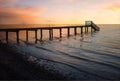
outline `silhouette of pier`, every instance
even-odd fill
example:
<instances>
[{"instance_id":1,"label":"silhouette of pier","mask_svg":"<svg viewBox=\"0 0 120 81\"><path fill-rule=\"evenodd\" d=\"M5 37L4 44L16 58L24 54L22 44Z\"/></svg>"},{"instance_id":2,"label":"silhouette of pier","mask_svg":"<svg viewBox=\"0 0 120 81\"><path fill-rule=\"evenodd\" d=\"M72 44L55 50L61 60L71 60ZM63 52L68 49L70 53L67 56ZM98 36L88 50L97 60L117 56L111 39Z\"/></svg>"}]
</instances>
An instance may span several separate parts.
<instances>
[{"instance_id":1,"label":"silhouette of pier","mask_svg":"<svg viewBox=\"0 0 120 81\"><path fill-rule=\"evenodd\" d=\"M62 29L67 29L67 34L69 38L70 34L70 28L74 28L74 35L77 35L77 29L80 28L81 30L81 34L85 33L83 32L88 32L88 29L90 26L91 30L92 33L92 30L97 31L99 31L100 28L95 24L91 21L85 21L85 25L77 26L61 26L47 27L41 27L27 28L4 28L0 29L0 32L5 32L6 34L6 42L8 43L9 32L15 32L16 34L16 40L18 44L19 42L19 32L24 30L25 32L26 30L26 40L28 43L29 39L28 41L29 37L29 33L27 32L31 31L35 31L35 42L36 44L38 40L37 36L38 38L37 34L38 36L37 32L38 34L38 30L40 30L40 41L42 41L43 37L43 30L49 30L49 40L52 40L53 38L53 31L54 29L58 29L59 31L59 35L61 39L62 37Z\"/></svg>"}]
</instances>

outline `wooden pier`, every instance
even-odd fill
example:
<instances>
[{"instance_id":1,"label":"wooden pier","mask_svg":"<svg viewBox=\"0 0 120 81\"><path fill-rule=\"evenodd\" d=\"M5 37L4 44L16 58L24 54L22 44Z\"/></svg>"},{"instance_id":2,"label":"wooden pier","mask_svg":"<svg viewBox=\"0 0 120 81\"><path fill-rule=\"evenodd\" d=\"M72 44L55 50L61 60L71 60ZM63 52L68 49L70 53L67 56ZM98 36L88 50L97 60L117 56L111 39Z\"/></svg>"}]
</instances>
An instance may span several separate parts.
<instances>
[{"instance_id":1,"label":"wooden pier","mask_svg":"<svg viewBox=\"0 0 120 81\"><path fill-rule=\"evenodd\" d=\"M38 36L37 32L38 34L38 30L40 30L40 41L42 41L43 37L43 30L48 30L49 32L49 40L52 40L53 38L53 31L54 29L58 29L59 31L59 35L61 39L62 37L62 29L67 29L68 38L70 35L70 28L74 28L74 35L77 35L78 32L77 31L78 28L82 29L81 30L81 34L83 34L83 32L86 32L84 33L88 32L88 29L90 26L91 30L99 31L99 27L96 25L91 21L87 21L86 20L85 25L79 26L63 26L49 27L38 27L34 28L36 27L32 28L4 28L0 29L0 32L5 32L6 34L6 41L8 44L9 32L15 32L16 34L16 40L18 44L19 42L19 32L22 31L26 31L26 40L28 43L29 39L29 31L34 31L35 33L35 42L36 44L38 40L37 36L38 38L37 34ZM83 30L84 28L84 31Z\"/></svg>"}]
</instances>

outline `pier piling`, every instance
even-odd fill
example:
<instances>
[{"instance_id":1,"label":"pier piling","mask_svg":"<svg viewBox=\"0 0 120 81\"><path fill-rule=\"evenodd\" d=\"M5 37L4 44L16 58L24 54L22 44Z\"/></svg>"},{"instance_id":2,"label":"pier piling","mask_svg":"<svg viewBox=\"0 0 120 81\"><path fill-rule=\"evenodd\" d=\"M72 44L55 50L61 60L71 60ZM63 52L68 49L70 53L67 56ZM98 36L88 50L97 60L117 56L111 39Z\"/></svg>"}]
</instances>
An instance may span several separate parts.
<instances>
[{"instance_id":1,"label":"pier piling","mask_svg":"<svg viewBox=\"0 0 120 81\"><path fill-rule=\"evenodd\" d=\"M40 33L41 37L40 35L40 41L42 41L43 35L43 31L44 30L40 29Z\"/></svg>"},{"instance_id":2,"label":"pier piling","mask_svg":"<svg viewBox=\"0 0 120 81\"><path fill-rule=\"evenodd\" d=\"M80 29L81 33L81 37L85 31L86 34L89 30L89 28L91 28L91 32L93 32L94 29L94 31L98 31L101 29L91 21L87 21L86 20L85 25L81 25L80 27L80 25L76 26L63 26L49 27L38 27L34 28L36 27L32 28L14 28L16 27L10 28L6 28L0 29L0 32L5 32L6 34L6 41L8 44L8 37L9 39L8 33L11 32L15 32L16 34L16 40L18 44L19 42L19 32L22 31L26 31L26 40L28 43L29 39L29 35L28 37L29 33L29 31L34 31L35 33L35 42L36 44L38 39L37 36L38 35L37 32L39 29L40 31L40 41L44 40L43 39L43 30L48 30L49 32L49 40L52 40L54 35L52 34L54 34L53 31L54 29L58 29L59 31L60 38L62 38L62 29L67 29L67 34L69 38L70 36L70 28L73 28L74 30L74 35L77 35L77 28L80 28L81 30ZM8 24L7 26L9 26Z\"/></svg>"},{"instance_id":3,"label":"pier piling","mask_svg":"<svg viewBox=\"0 0 120 81\"><path fill-rule=\"evenodd\" d=\"M70 35L70 28L68 26L68 38Z\"/></svg>"},{"instance_id":4,"label":"pier piling","mask_svg":"<svg viewBox=\"0 0 120 81\"><path fill-rule=\"evenodd\" d=\"M49 40L52 40L53 36L52 37L53 33L53 30L51 29L49 29Z\"/></svg>"},{"instance_id":5,"label":"pier piling","mask_svg":"<svg viewBox=\"0 0 120 81\"><path fill-rule=\"evenodd\" d=\"M74 28L74 33L75 37L77 33L77 28L75 26Z\"/></svg>"},{"instance_id":6,"label":"pier piling","mask_svg":"<svg viewBox=\"0 0 120 81\"><path fill-rule=\"evenodd\" d=\"M19 31L16 31L17 43L19 43Z\"/></svg>"},{"instance_id":7,"label":"pier piling","mask_svg":"<svg viewBox=\"0 0 120 81\"><path fill-rule=\"evenodd\" d=\"M37 30L35 30L35 43L37 43Z\"/></svg>"},{"instance_id":8,"label":"pier piling","mask_svg":"<svg viewBox=\"0 0 120 81\"><path fill-rule=\"evenodd\" d=\"M6 41L8 44L8 31L6 31Z\"/></svg>"},{"instance_id":9,"label":"pier piling","mask_svg":"<svg viewBox=\"0 0 120 81\"><path fill-rule=\"evenodd\" d=\"M28 43L28 30L26 30L26 40Z\"/></svg>"},{"instance_id":10,"label":"pier piling","mask_svg":"<svg viewBox=\"0 0 120 81\"><path fill-rule=\"evenodd\" d=\"M62 28L59 29L60 37L61 39L62 37Z\"/></svg>"},{"instance_id":11,"label":"pier piling","mask_svg":"<svg viewBox=\"0 0 120 81\"><path fill-rule=\"evenodd\" d=\"M83 34L83 27L81 27L81 34Z\"/></svg>"},{"instance_id":12,"label":"pier piling","mask_svg":"<svg viewBox=\"0 0 120 81\"><path fill-rule=\"evenodd\" d=\"M89 30L88 31L89 28L87 26L87 34Z\"/></svg>"}]
</instances>

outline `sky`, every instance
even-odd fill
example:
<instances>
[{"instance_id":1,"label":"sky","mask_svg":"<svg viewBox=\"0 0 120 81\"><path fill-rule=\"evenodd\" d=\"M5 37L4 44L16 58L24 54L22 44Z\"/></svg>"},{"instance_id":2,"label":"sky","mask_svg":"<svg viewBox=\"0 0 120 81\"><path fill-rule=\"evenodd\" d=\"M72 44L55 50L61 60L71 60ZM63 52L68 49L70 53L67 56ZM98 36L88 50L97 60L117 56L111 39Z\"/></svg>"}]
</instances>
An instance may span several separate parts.
<instances>
[{"instance_id":1,"label":"sky","mask_svg":"<svg viewBox=\"0 0 120 81\"><path fill-rule=\"evenodd\" d=\"M98 24L120 24L120 0L0 0L0 24L80 24L86 21L90 20Z\"/></svg>"}]
</instances>

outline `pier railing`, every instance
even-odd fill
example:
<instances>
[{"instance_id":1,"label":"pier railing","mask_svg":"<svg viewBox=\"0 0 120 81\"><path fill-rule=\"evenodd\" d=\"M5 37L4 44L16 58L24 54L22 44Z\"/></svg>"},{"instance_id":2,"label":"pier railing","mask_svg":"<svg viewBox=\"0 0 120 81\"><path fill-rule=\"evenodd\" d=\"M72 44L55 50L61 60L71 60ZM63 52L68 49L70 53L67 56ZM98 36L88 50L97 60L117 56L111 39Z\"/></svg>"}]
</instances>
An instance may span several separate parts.
<instances>
[{"instance_id":1,"label":"pier railing","mask_svg":"<svg viewBox=\"0 0 120 81\"><path fill-rule=\"evenodd\" d=\"M28 36L29 38L29 33L27 32L32 31L36 32L35 33L35 42L36 44L38 40L41 41L42 41L43 37L43 32L44 34L43 30L48 30L49 32L49 40L52 40L53 38L53 33L54 35L53 31L54 29L58 29L59 31L60 38L62 38L62 29L67 29L67 34L69 38L70 34L70 28L73 28L74 30L74 35L77 35L77 33L80 33L76 31L78 30L76 29L80 28L80 32L82 34L85 32L86 34L88 32L90 27L96 31L100 30L99 29L99 27L98 27L91 21L86 21L86 24L84 25L73 25L69 26L65 25L61 26L45 26L47 27L41 26L35 26L31 28L32 27L28 28L30 27L25 27L23 28L24 25L19 25L19 27L14 27L17 25L11 25L12 28L9 28L9 25L4 25L4 26L5 27L7 28L1 28L0 27L0 32L5 32L6 36L6 41L8 44L9 32L15 32L16 34L16 39L18 44L19 42L19 32L22 31L26 31L26 39L27 43L29 40ZM39 33L40 31L40 36L38 39L38 32L37 34L38 30L40 30ZM2 27L3 25L1 25Z\"/></svg>"},{"instance_id":2,"label":"pier railing","mask_svg":"<svg viewBox=\"0 0 120 81\"><path fill-rule=\"evenodd\" d=\"M97 25L92 22L94 21L85 21L85 25L87 26L91 26L95 31L99 31L100 29Z\"/></svg>"}]
</instances>

